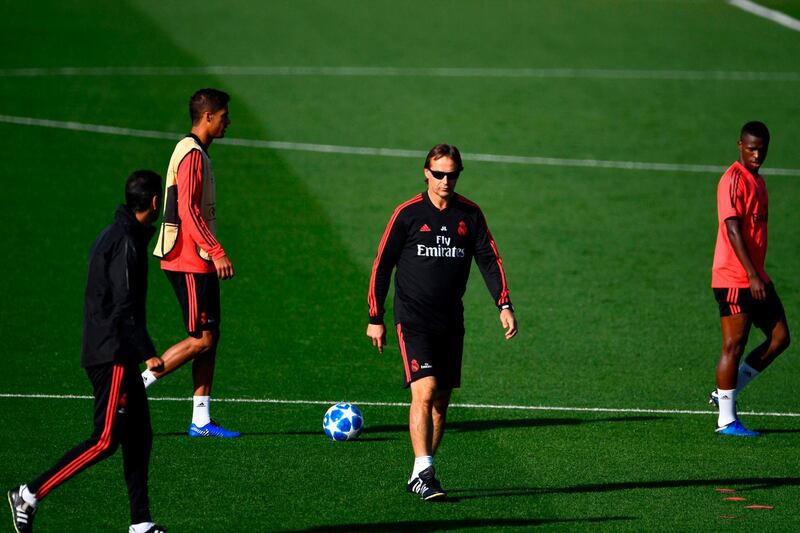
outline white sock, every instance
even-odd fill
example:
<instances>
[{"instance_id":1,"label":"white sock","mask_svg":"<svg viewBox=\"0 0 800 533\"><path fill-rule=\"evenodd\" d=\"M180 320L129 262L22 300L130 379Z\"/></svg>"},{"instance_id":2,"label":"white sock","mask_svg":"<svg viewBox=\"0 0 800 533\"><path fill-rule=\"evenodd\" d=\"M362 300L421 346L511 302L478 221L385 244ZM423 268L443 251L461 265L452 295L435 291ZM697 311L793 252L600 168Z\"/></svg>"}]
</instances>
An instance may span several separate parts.
<instances>
[{"instance_id":1,"label":"white sock","mask_svg":"<svg viewBox=\"0 0 800 533\"><path fill-rule=\"evenodd\" d=\"M433 465L433 456L423 456L415 458L414 465L409 483L413 480L418 477L420 472Z\"/></svg>"},{"instance_id":2,"label":"white sock","mask_svg":"<svg viewBox=\"0 0 800 533\"><path fill-rule=\"evenodd\" d=\"M149 387L157 381L157 379L149 369L142 372L141 377L142 377L145 389Z\"/></svg>"},{"instance_id":3,"label":"white sock","mask_svg":"<svg viewBox=\"0 0 800 533\"><path fill-rule=\"evenodd\" d=\"M717 389L719 405L718 427L723 427L733 422L736 418L736 389L729 390Z\"/></svg>"},{"instance_id":4,"label":"white sock","mask_svg":"<svg viewBox=\"0 0 800 533\"><path fill-rule=\"evenodd\" d=\"M192 422L198 427L202 427L206 425L210 422L210 396L193 396L193 404L194 402Z\"/></svg>"},{"instance_id":5,"label":"white sock","mask_svg":"<svg viewBox=\"0 0 800 533\"><path fill-rule=\"evenodd\" d=\"M144 533L154 526L156 524L152 522L141 522L143 523L132 524L129 528L129 533Z\"/></svg>"},{"instance_id":6,"label":"white sock","mask_svg":"<svg viewBox=\"0 0 800 533\"><path fill-rule=\"evenodd\" d=\"M736 391L737 396L746 385L756 377L759 375L759 371L756 370L750 366L746 363L743 363L738 370L737 384Z\"/></svg>"},{"instance_id":7,"label":"white sock","mask_svg":"<svg viewBox=\"0 0 800 533\"><path fill-rule=\"evenodd\" d=\"M23 485L20 491L20 495L25 502L34 507L37 507L38 501L34 494L29 491L27 485Z\"/></svg>"}]
</instances>

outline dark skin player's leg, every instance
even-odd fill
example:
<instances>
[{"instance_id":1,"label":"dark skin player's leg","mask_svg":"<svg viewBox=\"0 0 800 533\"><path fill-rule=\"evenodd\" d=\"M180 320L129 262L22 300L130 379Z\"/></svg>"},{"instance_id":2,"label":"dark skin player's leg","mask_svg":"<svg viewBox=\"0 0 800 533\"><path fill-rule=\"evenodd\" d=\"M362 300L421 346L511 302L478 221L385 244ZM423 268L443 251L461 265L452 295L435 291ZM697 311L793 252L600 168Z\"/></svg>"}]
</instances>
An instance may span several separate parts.
<instances>
[{"instance_id":1,"label":"dark skin player's leg","mask_svg":"<svg viewBox=\"0 0 800 533\"><path fill-rule=\"evenodd\" d=\"M722 351L716 371L717 388L725 390L731 390L736 388L739 363L747 343L750 327L750 320L748 315L744 313L722 317L720 321L722 334Z\"/></svg>"},{"instance_id":2,"label":"dark skin player's leg","mask_svg":"<svg viewBox=\"0 0 800 533\"><path fill-rule=\"evenodd\" d=\"M750 352L745 360L748 365L760 373L767 368L777 357L787 349L790 343L790 337L785 315L781 315L772 325L766 326L761 328L767 338L763 343Z\"/></svg>"}]
</instances>

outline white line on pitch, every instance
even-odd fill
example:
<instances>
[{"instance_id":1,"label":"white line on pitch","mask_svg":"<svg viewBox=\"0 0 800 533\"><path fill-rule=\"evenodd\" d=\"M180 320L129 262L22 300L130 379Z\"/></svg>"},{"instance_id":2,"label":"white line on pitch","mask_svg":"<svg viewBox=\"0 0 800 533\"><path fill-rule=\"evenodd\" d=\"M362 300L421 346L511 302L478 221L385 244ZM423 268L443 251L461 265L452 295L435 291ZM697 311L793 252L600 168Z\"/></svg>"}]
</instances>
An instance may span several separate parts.
<instances>
[{"instance_id":1,"label":"white line on pitch","mask_svg":"<svg viewBox=\"0 0 800 533\"><path fill-rule=\"evenodd\" d=\"M793 30L800 31L800 21L786 14L776 10L770 9L749 0L729 0L729 4L733 6L748 12L767 19Z\"/></svg>"},{"instance_id":2,"label":"white line on pitch","mask_svg":"<svg viewBox=\"0 0 800 533\"><path fill-rule=\"evenodd\" d=\"M291 66L210 66L188 67L141 67L65 67L43 68L36 67L0 69L0 77L60 77L83 76L89 77L196 76L210 75L221 76L286 77L312 76L327 77L481 78L569 79L633 80L723 81L780 81L795 82L800 81L800 72L775 72L704 70L658 70L559 68L476 68L372 67L344 66L337 67Z\"/></svg>"},{"instance_id":3,"label":"white line on pitch","mask_svg":"<svg viewBox=\"0 0 800 533\"><path fill-rule=\"evenodd\" d=\"M681 172L718 174L725 171L727 167L716 165L662 163L654 162L620 161L577 159L473 153L464 153L463 160L541 166L572 167ZM427 155L424 151L387 148L359 147L350 146L272 141L252 139L228 138L215 141L217 143L245 147L281 150L368 156L412 158L419 159ZM0 115L0 123L40 127L132 137L175 140L180 137L179 133L157 131L63 121L4 115ZM765 175L800 176L800 169L780 168L769 168L764 171Z\"/></svg>"},{"instance_id":4,"label":"white line on pitch","mask_svg":"<svg viewBox=\"0 0 800 533\"><path fill-rule=\"evenodd\" d=\"M714 414L713 410L650 409L640 408L577 407L559 406L503 405L495 404L454 403L450 407L469 409L498 410L543 411L577 412L596 413L625 413L650 414L707 415ZM213 402L261 404L300 405L331 405L338 402L333 400L299 400L256 398L219 398L215 397ZM0 398L39 399L90 400L94 397L87 395L31 394L7 393L0 393ZM362 406L391 407L408 407L409 403L399 402L351 401L353 403ZM800 417L800 413L784 412L766 412L744 411L739 413L754 416L785 417ZM150 397L149 401L180 402L192 401L190 397Z\"/></svg>"}]
</instances>

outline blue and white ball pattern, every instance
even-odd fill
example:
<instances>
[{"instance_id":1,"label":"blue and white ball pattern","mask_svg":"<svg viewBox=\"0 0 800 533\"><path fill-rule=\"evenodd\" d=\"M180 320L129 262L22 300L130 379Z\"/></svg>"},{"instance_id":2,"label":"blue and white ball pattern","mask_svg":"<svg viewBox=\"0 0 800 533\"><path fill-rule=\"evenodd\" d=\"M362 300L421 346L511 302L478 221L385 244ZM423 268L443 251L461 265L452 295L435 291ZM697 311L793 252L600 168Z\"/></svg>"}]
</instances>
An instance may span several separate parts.
<instances>
[{"instance_id":1,"label":"blue and white ball pattern","mask_svg":"<svg viewBox=\"0 0 800 533\"><path fill-rule=\"evenodd\" d=\"M332 440L339 441L353 440L358 438L362 432L363 428L363 416L361 412L355 405L345 402L341 402L330 407L325 414L323 420L323 428L327 436Z\"/></svg>"}]
</instances>

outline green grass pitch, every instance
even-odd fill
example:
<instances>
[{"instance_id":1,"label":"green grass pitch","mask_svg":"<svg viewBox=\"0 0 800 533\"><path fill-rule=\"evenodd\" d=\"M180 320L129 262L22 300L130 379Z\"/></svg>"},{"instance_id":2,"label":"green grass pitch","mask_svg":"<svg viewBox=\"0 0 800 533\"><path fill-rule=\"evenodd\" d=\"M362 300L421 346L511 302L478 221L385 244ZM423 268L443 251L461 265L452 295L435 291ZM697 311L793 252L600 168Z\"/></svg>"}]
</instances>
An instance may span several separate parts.
<instances>
[{"instance_id":1,"label":"green grass pitch","mask_svg":"<svg viewBox=\"0 0 800 533\"><path fill-rule=\"evenodd\" d=\"M518 338L507 344L481 278L475 270L465 299L467 332L463 386L454 396L455 407L436 464L452 501L430 506L403 492L412 459L406 426L407 408L385 404L408 402L395 337L381 357L364 337L368 275L381 232L394 206L422 190L422 159L276 149L218 143L211 150L218 181L220 240L231 255L238 276L223 285L223 328L215 385L215 398L298 400L294 404L215 402L214 417L245 434L239 441L199 441L183 437L191 416L190 396L190 371L185 368L150 389L155 440L150 485L154 517L175 532L547 530L674 531L796 531L800 497L798 416L744 416L745 422L765 435L749 441L715 436L714 416L705 405L719 351L719 325L709 282L716 226L715 191L720 172L657 171L467 160L459 191L483 207L503 258L521 329ZM0 28L0 132L2 136L3 238L0 398L0 486L5 489L34 477L91 430L91 408L88 400L32 398L34 394L89 395L89 383L78 366L86 256L93 237L111 219L124 176L137 167L164 172L174 140L14 124L14 117L179 133L187 130L186 101L197 87L216 86L232 93L230 138L422 151L445 140L469 153L585 160L725 166L735 159L738 127L755 118L769 124L774 140L764 169L770 193L770 248L767 262L794 329L800 312L800 171L769 174L770 169L800 169L800 33L734 8L722 0L629 0L409 2L370 1L204 2L129 0L121 2L6 2ZM126 531L128 514L120 458L115 456L55 491L41 506L36 531ZM800 361L795 344L741 396L740 410L795 414ZM149 298L150 332L161 351L182 337L173 293L153 260ZM358 443L331 443L320 430L325 402L361 400L367 429ZM310 75L212 74L203 67L310 67ZM584 75L509 76L513 69L575 69ZM365 67L380 69L370 75L326 75L320 68ZM473 68L474 76L438 76L425 68ZM771 0L765 4L798 17L798 2ZM120 67L119 71L58 73L63 68ZM489 405L564 407L568 410L497 409ZM130 67L181 67L184 71L133 72ZM729 501L719 488L735 489L745 501ZM755 73L755 79L738 79L730 73ZM0 520L8 528L9 512L4 505Z\"/></svg>"}]
</instances>

